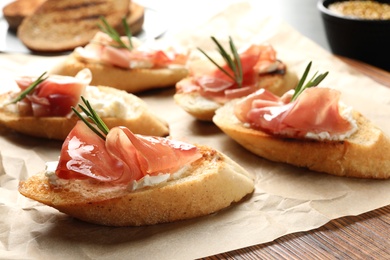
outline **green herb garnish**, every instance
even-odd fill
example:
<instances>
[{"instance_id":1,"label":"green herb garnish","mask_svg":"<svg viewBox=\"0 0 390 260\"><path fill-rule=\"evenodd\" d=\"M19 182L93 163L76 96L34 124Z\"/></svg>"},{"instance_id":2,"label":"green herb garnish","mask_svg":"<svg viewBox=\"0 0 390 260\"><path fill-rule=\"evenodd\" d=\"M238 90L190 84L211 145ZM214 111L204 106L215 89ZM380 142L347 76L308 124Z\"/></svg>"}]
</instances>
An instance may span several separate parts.
<instances>
[{"instance_id":1,"label":"green herb garnish","mask_svg":"<svg viewBox=\"0 0 390 260\"><path fill-rule=\"evenodd\" d=\"M72 108L72 109L79 118L94 132L100 137L104 140L106 139L105 135L107 135L109 131L109 129L106 125L98 115L94 109L93 109L88 100L86 100L82 95L81 98L86 107L86 108L83 106L79 104L80 109L86 114L88 118L92 120L92 121L96 126L92 124L86 119L73 107Z\"/></svg>"},{"instance_id":2,"label":"green herb garnish","mask_svg":"<svg viewBox=\"0 0 390 260\"><path fill-rule=\"evenodd\" d=\"M34 82L30 84L30 86L20 93L16 98L9 102L9 104L14 104L23 99L30 93L41 83L47 79L48 77L43 78L47 72L45 72L37 78Z\"/></svg>"},{"instance_id":3,"label":"green herb garnish","mask_svg":"<svg viewBox=\"0 0 390 260\"><path fill-rule=\"evenodd\" d=\"M292 97L291 102L297 99L298 96L307 88L318 86L318 85L328 74L328 72L326 72L317 76L318 72L316 72L310 80L304 86L304 82L305 82L311 67L312 62L310 62L307 66L300 80L295 88L295 91Z\"/></svg>"},{"instance_id":4,"label":"green herb garnish","mask_svg":"<svg viewBox=\"0 0 390 260\"><path fill-rule=\"evenodd\" d=\"M199 47L198 50L200 51L215 65L224 73L229 77L236 82L236 83L240 88L242 85L243 79L243 75L241 61L239 55L231 37L229 37L229 44L231 52L233 57L232 57L228 53L216 39L216 38L212 36L211 38L215 43L217 45L217 49L220 54L225 61L229 68L233 71L233 75L223 68L207 54L201 49Z\"/></svg>"},{"instance_id":5,"label":"green herb garnish","mask_svg":"<svg viewBox=\"0 0 390 260\"><path fill-rule=\"evenodd\" d=\"M112 40L119 44L119 48L125 48L131 51L133 49L132 38L132 34L125 17L122 19L122 23L124 27L126 35L129 41L129 45L127 45L121 40L121 36L120 35L107 21L104 17L100 17L101 20L103 24L98 24L99 27L101 31L105 33L110 37L112 38Z\"/></svg>"}]
</instances>

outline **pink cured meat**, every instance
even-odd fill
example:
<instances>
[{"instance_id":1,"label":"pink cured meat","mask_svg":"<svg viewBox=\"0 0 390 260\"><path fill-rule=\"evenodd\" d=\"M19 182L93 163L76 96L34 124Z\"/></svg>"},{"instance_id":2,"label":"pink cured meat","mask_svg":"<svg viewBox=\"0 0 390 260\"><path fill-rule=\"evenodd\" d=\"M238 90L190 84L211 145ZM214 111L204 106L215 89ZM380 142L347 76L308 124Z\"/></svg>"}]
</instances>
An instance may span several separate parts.
<instances>
[{"instance_id":1,"label":"pink cured meat","mask_svg":"<svg viewBox=\"0 0 390 260\"><path fill-rule=\"evenodd\" d=\"M56 173L59 178L66 179L93 179L104 182L110 182L116 184L127 184L132 181L141 179L144 175L157 175L161 173L173 173L183 166L199 159L201 155L197 147L190 144L161 137L153 137L133 134L129 129L122 127L115 127L110 130L104 141L90 130L83 122L79 121L70 133L62 146L61 154Z\"/></svg>"},{"instance_id":2,"label":"pink cured meat","mask_svg":"<svg viewBox=\"0 0 390 260\"><path fill-rule=\"evenodd\" d=\"M333 89L316 87L307 89L294 101L290 102L291 97L290 93L280 97L277 96L264 89L258 91L238 102L235 108L235 114L239 120L250 124L252 128L264 131L271 134L292 137L299 137L303 138L309 132L317 133L326 132L333 134L341 134L351 130L351 123L340 115L339 106L340 92Z\"/></svg>"}]
</instances>

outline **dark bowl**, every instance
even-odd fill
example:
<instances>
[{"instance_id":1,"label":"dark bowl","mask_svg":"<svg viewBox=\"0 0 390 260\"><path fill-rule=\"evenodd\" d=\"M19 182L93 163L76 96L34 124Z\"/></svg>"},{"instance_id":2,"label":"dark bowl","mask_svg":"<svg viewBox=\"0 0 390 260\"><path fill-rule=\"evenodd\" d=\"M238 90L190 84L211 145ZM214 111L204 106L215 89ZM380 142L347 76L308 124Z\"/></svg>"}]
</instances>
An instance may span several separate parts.
<instances>
[{"instance_id":1,"label":"dark bowl","mask_svg":"<svg viewBox=\"0 0 390 260\"><path fill-rule=\"evenodd\" d=\"M373 20L353 18L337 14L327 8L331 3L344 1L342 0L319 0L317 6L321 14L325 29L327 39L331 49L334 54L354 59L359 60L383 69L390 72L390 20ZM390 4L390 0L385 1L377 0L377 2Z\"/></svg>"}]
</instances>

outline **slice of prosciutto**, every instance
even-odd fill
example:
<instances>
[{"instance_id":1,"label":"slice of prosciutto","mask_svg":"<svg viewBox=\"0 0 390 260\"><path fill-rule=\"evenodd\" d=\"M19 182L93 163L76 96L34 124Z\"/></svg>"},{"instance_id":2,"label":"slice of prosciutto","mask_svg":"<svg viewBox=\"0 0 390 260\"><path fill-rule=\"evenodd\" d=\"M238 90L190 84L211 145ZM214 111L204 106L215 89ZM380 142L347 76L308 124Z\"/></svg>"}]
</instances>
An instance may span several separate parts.
<instances>
[{"instance_id":1,"label":"slice of prosciutto","mask_svg":"<svg viewBox=\"0 0 390 260\"><path fill-rule=\"evenodd\" d=\"M188 57L188 53L180 50L172 46L163 46L156 43L158 42L148 43L142 43L135 37L132 38L133 49L130 50L123 47L118 47L117 43L113 41L111 37L102 32L98 32L94 37L89 44L84 47L79 47L75 49L76 56L82 59L91 60L101 62L125 69L145 68L149 69L156 68L165 68L174 65L184 66L186 64ZM129 45L129 41L127 37L122 36L121 39L126 45Z\"/></svg>"},{"instance_id":2,"label":"slice of prosciutto","mask_svg":"<svg viewBox=\"0 0 390 260\"><path fill-rule=\"evenodd\" d=\"M173 173L185 165L189 164L198 159L202 156L197 147L190 144L161 137L156 137L133 134L128 128L122 127L115 127L111 129L104 140L98 136L81 121L79 121L67 137L62 147L56 174L60 179L88 179L102 182L111 183L116 185L121 184L127 185L133 181L139 180L146 175L156 176L160 174Z\"/></svg>"},{"instance_id":3,"label":"slice of prosciutto","mask_svg":"<svg viewBox=\"0 0 390 260\"><path fill-rule=\"evenodd\" d=\"M357 129L352 117L345 116L341 113L344 108L340 108L340 91L328 88L314 87L304 90L302 93L295 101L291 102L292 92L288 92L284 96L279 97L266 90L262 89L237 102L234 113L241 122L248 123L251 128L263 131L273 135L295 138L305 138L323 133L326 133L327 138L333 139L346 133L351 134Z\"/></svg>"},{"instance_id":4,"label":"slice of prosciutto","mask_svg":"<svg viewBox=\"0 0 390 260\"><path fill-rule=\"evenodd\" d=\"M266 44L258 45L253 44L239 52L239 55L242 67L243 75L243 83L240 88L233 79L228 76L218 68L212 64L198 63L193 63L190 67L190 78L183 79L176 84L176 93L186 93L197 92L204 97L220 103L224 103L232 99L242 97L254 92L258 89L256 85L259 75L278 72L283 73L285 72L285 65L276 59L276 52L271 45ZM222 64L221 67L232 75L234 74L227 64Z\"/></svg>"},{"instance_id":5,"label":"slice of prosciutto","mask_svg":"<svg viewBox=\"0 0 390 260\"><path fill-rule=\"evenodd\" d=\"M17 103L19 114L23 116L46 117L53 117L57 116L64 117L72 113L71 106L77 106L81 96L90 82L92 78L91 72L87 69L81 71L74 77L66 76L52 75L42 82L31 92L23 99ZM15 80L17 84L22 91L29 87L36 79L32 77L21 77Z\"/></svg>"}]
</instances>

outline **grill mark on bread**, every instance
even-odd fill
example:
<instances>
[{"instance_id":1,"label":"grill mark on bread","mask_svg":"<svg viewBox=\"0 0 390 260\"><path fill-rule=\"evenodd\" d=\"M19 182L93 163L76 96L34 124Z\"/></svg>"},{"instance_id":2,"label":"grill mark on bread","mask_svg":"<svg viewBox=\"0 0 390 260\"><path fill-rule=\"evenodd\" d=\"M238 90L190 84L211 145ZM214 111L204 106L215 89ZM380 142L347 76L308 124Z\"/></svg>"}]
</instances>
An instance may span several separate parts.
<instances>
[{"instance_id":1,"label":"grill mark on bread","mask_svg":"<svg viewBox=\"0 0 390 260\"><path fill-rule=\"evenodd\" d=\"M33 14L25 18L18 29L17 35L23 43L31 50L41 52L58 52L72 50L77 47L85 45L99 29L97 25L99 21L99 17L102 16L106 18L109 24L115 28L121 25L122 17L130 17L130 2L127 0L95 0L91 1L83 0L65 0L61 1L53 0L46 0Z\"/></svg>"},{"instance_id":2,"label":"grill mark on bread","mask_svg":"<svg viewBox=\"0 0 390 260\"><path fill-rule=\"evenodd\" d=\"M58 17L60 18L56 19L56 23L64 23L64 24L72 22L72 23L87 22L91 21L96 20L96 24L90 24L95 26L92 26L97 28L98 21L101 15L99 14L90 14L92 15L87 15L76 18L74 17Z\"/></svg>"},{"instance_id":3,"label":"grill mark on bread","mask_svg":"<svg viewBox=\"0 0 390 260\"><path fill-rule=\"evenodd\" d=\"M53 14L59 12L58 18L60 19L56 19L56 23L76 23L84 21L99 20L103 16L107 16L105 11L106 3L103 1L97 1L99 2L93 1L95 2L82 3L70 5L51 8ZM70 11L79 14L85 14L79 17L75 17L73 14L69 16L64 16L60 14L62 14ZM111 11L111 13L115 13L115 11ZM93 7L93 9L89 8Z\"/></svg>"},{"instance_id":4,"label":"grill mark on bread","mask_svg":"<svg viewBox=\"0 0 390 260\"><path fill-rule=\"evenodd\" d=\"M104 2L102 1L97 2L95 1L96 2L81 3L73 5L70 5L58 8L52 9L55 11L62 11L75 10L88 8L92 6L95 7L100 5L104 5Z\"/></svg>"},{"instance_id":5,"label":"grill mark on bread","mask_svg":"<svg viewBox=\"0 0 390 260\"><path fill-rule=\"evenodd\" d=\"M100 19L98 18L102 15L91 15L87 16L81 17L80 18L75 21L86 20L95 20Z\"/></svg>"}]
</instances>

